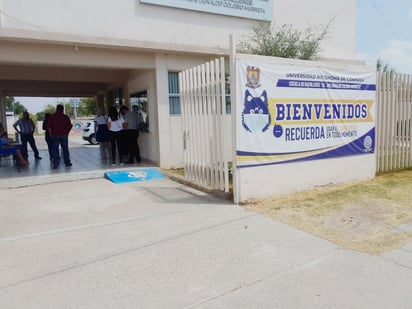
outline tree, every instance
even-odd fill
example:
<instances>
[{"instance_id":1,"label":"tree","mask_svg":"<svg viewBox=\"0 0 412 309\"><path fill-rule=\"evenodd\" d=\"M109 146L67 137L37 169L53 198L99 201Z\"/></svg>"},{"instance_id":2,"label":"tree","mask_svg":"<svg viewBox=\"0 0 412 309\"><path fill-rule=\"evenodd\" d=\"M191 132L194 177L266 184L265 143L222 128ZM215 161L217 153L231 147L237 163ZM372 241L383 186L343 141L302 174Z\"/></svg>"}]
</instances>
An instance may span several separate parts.
<instances>
[{"instance_id":1,"label":"tree","mask_svg":"<svg viewBox=\"0 0 412 309\"><path fill-rule=\"evenodd\" d=\"M95 116L97 113L97 104L95 98L81 98L78 106L76 112L78 117L86 117ZM44 120L46 112L47 113L53 114L57 108L53 105L48 104L44 109L36 114L36 117L40 120ZM74 108L70 102L62 101L56 103L64 106L64 111L69 117L74 118L75 114L74 113Z\"/></svg>"},{"instance_id":2,"label":"tree","mask_svg":"<svg viewBox=\"0 0 412 309\"><path fill-rule=\"evenodd\" d=\"M77 115L80 116L93 116L97 114L97 103L95 98L93 97L89 97L91 98L81 98L79 107L77 111Z\"/></svg>"},{"instance_id":3,"label":"tree","mask_svg":"<svg viewBox=\"0 0 412 309\"><path fill-rule=\"evenodd\" d=\"M55 106L50 104L48 104L43 110L37 113L36 112L36 116L39 121L43 121L45 117L45 114L48 113L53 114L55 111Z\"/></svg>"},{"instance_id":4,"label":"tree","mask_svg":"<svg viewBox=\"0 0 412 309\"><path fill-rule=\"evenodd\" d=\"M238 50L243 53L254 54L269 56L307 60L311 60L315 59L320 51L320 44L326 36L329 28L333 20L332 20L319 31L314 27L309 27L302 31L297 30L286 24L280 27L276 28L269 22L259 22L254 25L251 30L252 33L247 40L241 42L238 46Z\"/></svg>"},{"instance_id":5,"label":"tree","mask_svg":"<svg viewBox=\"0 0 412 309\"><path fill-rule=\"evenodd\" d=\"M16 99L15 98L11 96L7 96L4 100L5 100L6 111L11 112L13 112L15 116L16 115L22 116L23 113L26 109L26 107L19 102L14 100Z\"/></svg>"},{"instance_id":6,"label":"tree","mask_svg":"<svg viewBox=\"0 0 412 309\"><path fill-rule=\"evenodd\" d=\"M382 73L396 73L396 72L395 68L391 66L386 62L385 62L379 57L376 62L376 70Z\"/></svg>"},{"instance_id":7,"label":"tree","mask_svg":"<svg viewBox=\"0 0 412 309\"><path fill-rule=\"evenodd\" d=\"M74 117L74 111L70 103L63 101L65 102L61 102L57 103L60 104L64 106L64 113L70 117L72 120Z\"/></svg>"}]
</instances>

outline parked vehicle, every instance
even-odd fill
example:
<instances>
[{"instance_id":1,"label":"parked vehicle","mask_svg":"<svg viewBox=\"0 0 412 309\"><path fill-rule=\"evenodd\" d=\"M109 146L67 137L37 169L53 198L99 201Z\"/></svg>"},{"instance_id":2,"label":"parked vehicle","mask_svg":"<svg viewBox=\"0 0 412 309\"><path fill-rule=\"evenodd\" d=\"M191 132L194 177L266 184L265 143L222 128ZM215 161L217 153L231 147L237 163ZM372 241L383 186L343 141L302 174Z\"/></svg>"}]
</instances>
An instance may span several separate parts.
<instances>
[{"instance_id":1,"label":"parked vehicle","mask_svg":"<svg viewBox=\"0 0 412 309\"><path fill-rule=\"evenodd\" d=\"M95 128L96 130L94 121L88 121L83 129L83 131L82 138L90 143L90 144L95 145L99 144L96 139Z\"/></svg>"}]
</instances>

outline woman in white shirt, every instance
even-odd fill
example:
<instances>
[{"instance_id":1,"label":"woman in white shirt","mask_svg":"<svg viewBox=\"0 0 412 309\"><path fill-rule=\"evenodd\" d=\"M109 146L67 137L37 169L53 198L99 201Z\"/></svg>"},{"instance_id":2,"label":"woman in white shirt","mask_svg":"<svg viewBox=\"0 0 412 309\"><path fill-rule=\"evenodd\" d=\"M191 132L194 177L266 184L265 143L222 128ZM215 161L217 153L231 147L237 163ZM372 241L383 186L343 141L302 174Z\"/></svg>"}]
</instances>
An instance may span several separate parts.
<instances>
[{"instance_id":1,"label":"woman in white shirt","mask_svg":"<svg viewBox=\"0 0 412 309\"><path fill-rule=\"evenodd\" d=\"M110 136L111 149L112 159L112 165L116 165L116 147L119 155L119 164L122 165L124 164L122 160L123 158L123 146L122 135L124 119L118 112L116 108L112 106L109 111L109 116L107 121L107 125L109 130Z\"/></svg>"}]
</instances>

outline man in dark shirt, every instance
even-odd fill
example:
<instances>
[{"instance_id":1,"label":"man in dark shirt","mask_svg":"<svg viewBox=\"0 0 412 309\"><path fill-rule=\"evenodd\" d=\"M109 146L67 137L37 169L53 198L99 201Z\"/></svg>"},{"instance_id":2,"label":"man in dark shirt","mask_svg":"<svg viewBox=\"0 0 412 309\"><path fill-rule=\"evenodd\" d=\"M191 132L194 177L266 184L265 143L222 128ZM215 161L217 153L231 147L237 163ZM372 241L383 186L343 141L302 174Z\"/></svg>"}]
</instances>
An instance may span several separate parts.
<instances>
[{"instance_id":1,"label":"man in dark shirt","mask_svg":"<svg viewBox=\"0 0 412 309\"><path fill-rule=\"evenodd\" d=\"M70 156L68 146L68 136L72 126L71 120L68 116L63 113L64 109L63 105L59 104L56 108L56 112L49 117L48 125L48 129L50 136L52 139L52 157L53 169L57 169L60 163L59 145L61 146L63 153L63 157L66 168L67 167L73 166L70 160Z\"/></svg>"}]
</instances>

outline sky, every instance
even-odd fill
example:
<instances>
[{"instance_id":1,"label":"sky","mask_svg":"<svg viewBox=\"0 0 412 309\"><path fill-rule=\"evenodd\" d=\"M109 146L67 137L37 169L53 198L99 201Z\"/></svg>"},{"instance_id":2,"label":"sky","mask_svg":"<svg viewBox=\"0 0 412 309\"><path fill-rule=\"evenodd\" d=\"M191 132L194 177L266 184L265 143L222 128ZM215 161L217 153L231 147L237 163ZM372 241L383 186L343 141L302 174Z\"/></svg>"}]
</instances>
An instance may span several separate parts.
<instances>
[{"instance_id":1,"label":"sky","mask_svg":"<svg viewBox=\"0 0 412 309\"><path fill-rule=\"evenodd\" d=\"M378 58L400 73L412 73L412 0L357 0L356 51L356 57L360 60L365 60L368 64L375 65ZM48 103L53 105L65 99L61 98L32 98L16 97L15 99L24 105L28 109L30 113L36 113L42 110Z\"/></svg>"},{"instance_id":2,"label":"sky","mask_svg":"<svg viewBox=\"0 0 412 309\"><path fill-rule=\"evenodd\" d=\"M41 111L49 104L55 106L57 105L57 102L64 102L64 101L68 102L68 98L44 97L15 97L15 101L20 103L26 107L30 114L36 114L36 113Z\"/></svg>"},{"instance_id":3,"label":"sky","mask_svg":"<svg viewBox=\"0 0 412 309\"><path fill-rule=\"evenodd\" d=\"M365 60L370 64L376 65L376 60L380 57L383 62L388 64L400 73L412 73L412 0L357 0L357 21L356 46L357 58L361 60Z\"/></svg>"}]
</instances>

